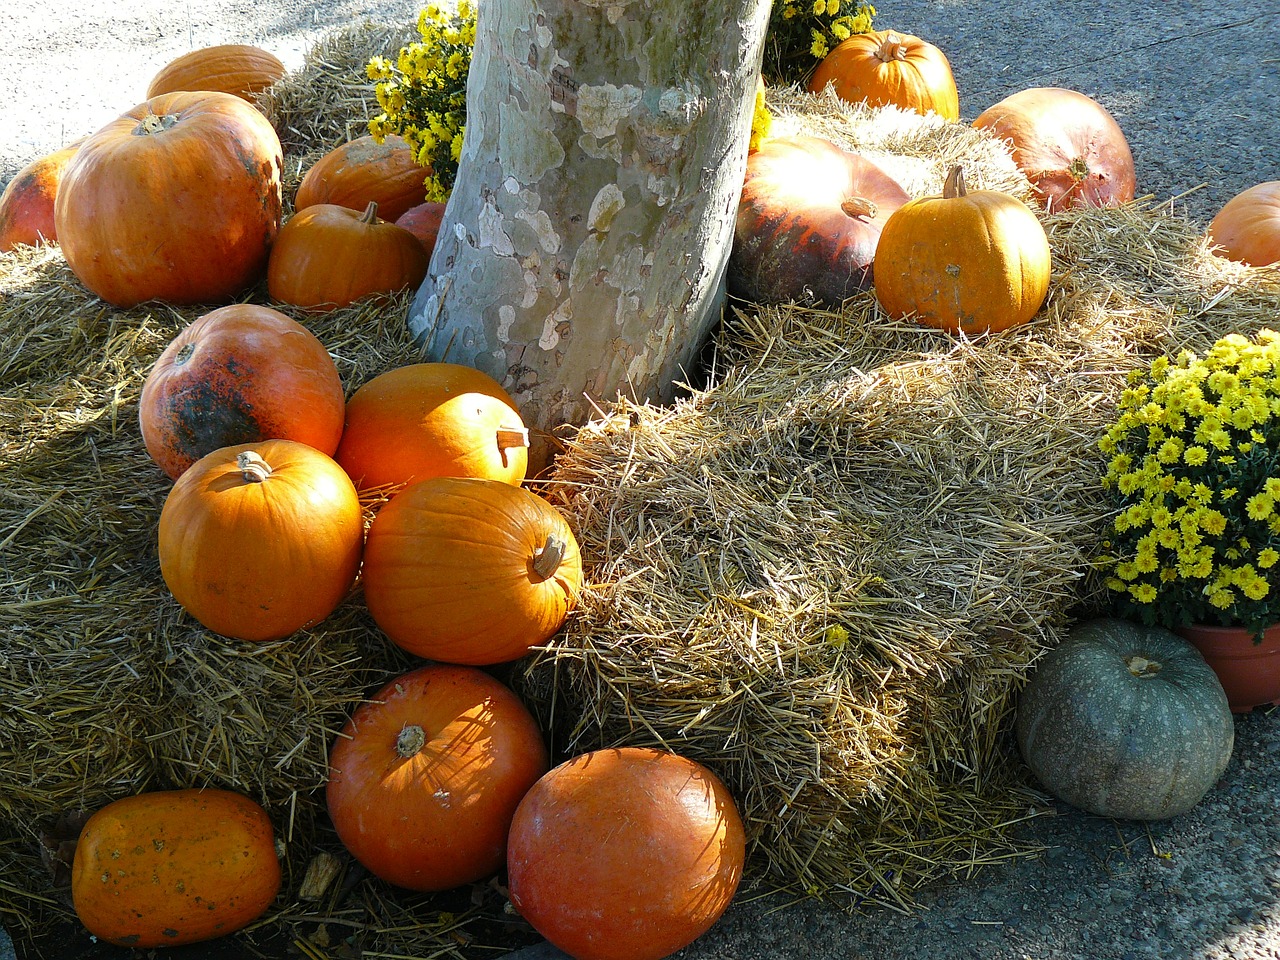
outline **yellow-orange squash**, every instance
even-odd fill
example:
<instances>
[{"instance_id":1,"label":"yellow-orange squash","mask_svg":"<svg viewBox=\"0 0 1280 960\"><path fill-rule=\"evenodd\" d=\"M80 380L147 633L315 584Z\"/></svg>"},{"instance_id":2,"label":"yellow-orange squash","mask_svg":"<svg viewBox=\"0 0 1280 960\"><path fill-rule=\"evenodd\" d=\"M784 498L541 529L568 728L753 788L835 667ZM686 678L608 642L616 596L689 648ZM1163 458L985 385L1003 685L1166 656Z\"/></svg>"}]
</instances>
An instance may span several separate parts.
<instances>
[{"instance_id":1,"label":"yellow-orange squash","mask_svg":"<svg viewBox=\"0 0 1280 960\"><path fill-rule=\"evenodd\" d=\"M58 188L65 168L78 148L81 141L75 143L34 160L19 170L0 195L0 252L8 251L18 244L36 245L57 240L54 210Z\"/></svg>"},{"instance_id":2,"label":"yellow-orange squash","mask_svg":"<svg viewBox=\"0 0 1280 960\"><path fill-rule=\"evenodd\" d=\"M1213 218L1207 231L1208 241L1217 255L1253 266L1263 266L1280 262L1280 180L1262 183L1246 189L1228 201Z\"/></svg>"},{"instance_id":3,"label":"yellow-orange squash","mask_svg":"<svg viewBox=\"0 0 1280 960\"><path fill-rule=\"evenodd\" d=\"M177 57L160 69L151 80L146 95L148 99L162 94L180 91L218 91L252 101L255 95L283 78L286 72L284 64L273 54L256 46L243 44L221 44L193 50Z\"/></svg>"},{"instance_id":4,"label":"yellow-orange squash","mask_svg":"<svg viewBox=\"0 0 1280 960\"><path fill-rule=\"evenodd\" d=\"M205 627L223 636L250 641L276 640L324 620L345 597L355 579L360 560L363 535L363 515L356 490L343 470L328 456L304 444L289 440L268 440L218 449L193 464L177 479L166 498L159 521L159 556L162 575L174 598Z\"/></svg>"},{"instance_id":5,"label":"yellow-orange squash","mask_svg":"<svg viewBox=\"0 0 1280 960\"><path fill-rule=\"evenodd\" d=\"M394 222L411 208L426 202L425 178L432 172L417 163L412 146L400 136L388 135L381 144L370 135L364 135L333 148L313 163L306 171L295 195L295 211L320 203L334 204L363 211L371 201L376 202L381 216L386 220Z\"/></svg>"},{"instance_id":6,"label":"yellow-orange squash","mask_svg":"<svg viewBox=\"0 0 1280 960\"><path fill-rule=\"evenodd\" d=\"M96 811L86 822L77 841L73 860L71 890L75 912L91 935L115 945L141 949L175 946L208 940L233 933L260 917L272 903L281 885L281 871L275 850L272 824L263 807L244 795L213 788L158 791L122 798Z\"/></svg>"},{"instance_id":7,"label":"yellow-orange squash","mask_svg":"<svg viewBox=\"0 0 1280 960\"><path fill-rule=\"evenodd\" d=\"M376 624L400 647L422 658L467 665L487 665L516 660L560 629L583 587L579 545L565 518L546 500L523 488L489 479L438 477L411 484L382 507L370 525L364 553L363 586L366 605Z\"/></svg>"},{"instance_id":8,"label":"yellow-orange squash","mask_svg":"<svg viewBox=\"0 0 1280 960\"><path fill-rule=\"evenodd\" d=\"M874 31L851 36L832 49L821 61L808 82L809 92L822 93L830 83L837 97L852 103L866 102L871 106L892 105L922 114L933 112L948 121L959 120L959 96L949 60L938 47L916 36L895 31Z\"/></svg>"},{"instance_id":9,"label":"yellow-orange squash","mask_svg":"<svg viewBox=\"0 0 1280 960\"><path fill-rule=\"evenodd\" d=\"M346 420L335 458L361 490L402 485L439 476L467 476L493 479L519 486L527 470L528 433L512 399L497 381L483 372L464 365L439 362L404 365L382 373L357 388L346 405Z\"/></svg>"},{"instance_id":10,"label":"yellow-orange squash","mask_svg":"<svg viewBox=\"0 0 1280 960\"><path fill-rule=\"evenodd\" d=\"M1014 196L994 190L967 191L959 165L950 170L941 196L915 198L895 212L884 225L875 257L875 294L887 315L958 333L997 332L1026 322L1039 310L1047 295L1051 273L1051 253L1045 230L1029 207Z\"/></svg>"}]
</instances>

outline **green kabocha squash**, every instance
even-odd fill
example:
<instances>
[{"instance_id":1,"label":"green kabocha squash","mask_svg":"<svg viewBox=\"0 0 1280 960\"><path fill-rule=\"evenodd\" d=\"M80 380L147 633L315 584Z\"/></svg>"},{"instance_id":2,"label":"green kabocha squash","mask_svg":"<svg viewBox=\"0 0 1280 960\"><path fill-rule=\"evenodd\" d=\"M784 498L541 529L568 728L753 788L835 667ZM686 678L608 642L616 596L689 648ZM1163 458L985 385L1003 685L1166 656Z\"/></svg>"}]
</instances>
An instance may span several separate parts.
<instances>
[{"instance_id":1,"label":"green kabocha squash","mask_svg":"<svg viewBox=\"0 0 1280 960\"><path fill-rule=\"evenodd\" d=\"M1064 642L1045 657L1032 676L1018 703L1016 726L1019 749L1029 768L1051 794L1090 813L1119 819L1158 820L1176 816L1193 808L1215 784L1229 762L1234 742L1234 724L1222 686L1199 652L1187 641L1169 631L1106 617L1077 624Z\"/></svg>"}]
</instances>

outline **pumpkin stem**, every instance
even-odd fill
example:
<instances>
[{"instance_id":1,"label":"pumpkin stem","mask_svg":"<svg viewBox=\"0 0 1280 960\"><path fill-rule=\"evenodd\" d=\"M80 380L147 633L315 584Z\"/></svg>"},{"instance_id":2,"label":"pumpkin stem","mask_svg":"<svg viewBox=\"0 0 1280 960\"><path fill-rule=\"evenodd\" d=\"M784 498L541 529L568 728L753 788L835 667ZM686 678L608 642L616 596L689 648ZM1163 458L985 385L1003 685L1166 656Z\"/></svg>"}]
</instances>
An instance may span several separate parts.
<instances>
[{"instance_id":1,"label":"pumpkin stem","mask_svg":"<svg viewBox=\"0 0 1280 960\"><path fill-rule=\"evenodd\" d=\"M143 136L154 135L170 128L178 123L178 117L174 115L157 115L149 111L132 130L132 135Z\"/></svg>"},{"instance_id":2,"label":"pumpkin stem","mask_svg":"<svg viewBox=\"0 0 1280 960\"><path fill-rule=\"evenodd\" d=\"M1068 171L1073 180L1077 183L1083 182L1089 176L1089 169L1087 164L1082 157L1076 156L1069 165Z\"/></svg>"},{"instance_id":3,"label":"pumpkin stem","mask_svg":"<svg viewBox=\"0 0 1280 960\"><path fill-rule=\"evenodd\" d=\"M241 472L246 483L262 483L273 473L270 465L255 451L250 450L239 453L236 461L237 467Z\"/></svg>"},{"instance_id":4,"label":"pumpkin stem","mask_svg":"<svg viewBox=\"0 0 1280 960\"><path fill-rule=\"evenodd\" d=\"M855 219L869 220L874 218L878 211L877 205L872 201L864 197L856 196L847 198L841 203L841 209L848 216Z\"/></svg>"},{"instance_id":5,"label":"pumpkin stem","mask_svg":"<svg viewBox=\"0 0 1280 960\"><path fill-rule=\"evenodd\" d=\"M1132 675L1140 677L1154 675L1162 669L1162 665L1157 661L1150 660L1140 655L1134 655L1126 658L1125 663Z\"/></svg>"},{"instance_id":6,"label":"pumpkin stem","mask_svg":"<svg viewBox=\"0 0 1280 960\"><path fill-rule=\"evenodd\" d=\"M555 574L562 562L567 545L565 541L549 534L544 545L535 550L532 565L534 572L543 580L549 579Z\"/></svg>"},{"instance_id":7,"label":"pumpkin stem","mask_svg":"<svg viewBox=\"0 0 1280 960\"><path fill-rule=\"evenodd\" d=\"M370 224L375 223L378 219L377 214L378 206L377 201L370 200L363 214L360 219L360 223Z\"/></svg>"},{"instance_id":8,"label":"pumpkin stem","mask_svg":"<svg viewBox=\"0 0 1280 960\"><path fill-rule=\"evenodd\" d=\"M407 759L417 754L424 746L426 742L425 732L422 727L414 724L408 724L400 732L396 741L396 752L401 757Z\"/></svg>"},{"instance_id":9,"label":"pumpkin stem","mask_svg":"<svg viewBox=\"0 0 1280 960\"><path fill-rule=\"evenodd\" d=\"M883 62L898 61L903 61L907 60L906 45L901 36L890 30L885 36L875 54L877 58Z\"/></svg>"},{"instance_id":10,"label":"pumpkin stem","mask_svg":"<svg viewBox=\"0 0 1280 960\"><path fill-rule=\"evenodd\" d=\"M498 448L502 450L513 448L525 448L529 446L528 428L522 427L515 427L499 426L496 432L496 440Z\"/></svg>"},{"instance_id":11,"label":"pumpkin stem","mask_svg":"<svg viewBox=\"0 0 1280 960\"><path fill-rule=\"evenodd\" d=\"M943 197L949 199L961 198L967 196L967 189L964 179L962 165L956 164L950 170L946 178L943 189Z\"/></svg>"}]
</instances>

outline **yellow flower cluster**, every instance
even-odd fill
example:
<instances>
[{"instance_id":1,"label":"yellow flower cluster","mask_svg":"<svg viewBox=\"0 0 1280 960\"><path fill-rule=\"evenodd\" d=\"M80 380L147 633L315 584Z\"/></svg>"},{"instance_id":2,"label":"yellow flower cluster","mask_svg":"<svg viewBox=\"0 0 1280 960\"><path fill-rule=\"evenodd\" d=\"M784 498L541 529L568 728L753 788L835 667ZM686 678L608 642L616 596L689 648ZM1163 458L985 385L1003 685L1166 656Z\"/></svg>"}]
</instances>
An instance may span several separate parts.
<instances>
[{"instance_id":1,"label":"yellow flower cluster","mask_svg":"<svg viewBox=\"0 0 1280 960\"><path fill-rule=\"evenodd\" d=\"M1233 333L1216 342L1202 359L1187 351L1173 360L1158 357L1147 370L1133 375L1120 399L1118 418L1098 444L1110 459L1102 484L1118 501L1109 547L1107 586L1115 592L1123 612L1150 624L1220 623L1260 630L1280 620L1280 589L1272 590L1272 577L1280 560L1280 334L1264 328L1252 339Z\"/></svg>"},{"instance_id":2,"label":"yellow flower cluster","mask_svg":"<svg viewBox=\"0 0 1280 960\"><path fill-rule=\"evenodd\" d=\"M416 27L422 40L402 48L395 63L384 57L373 57L367 65L367 76L375 82L375 90L382 113L369 120L369 133L380 143L390 134L399 135L414 147L417 161L430 172L426 179L426 200L442 202L448 198L455 180L462 149L466 116L466 85L475 39L477 9L473 0L458 0L455 13L432 1L420 13Z\"/></svg>"},{"instance_id":3,"label":"yellow flower cluster","mask_svg":"<svg viewBox=\"0 0 1280 960\"><path fill-rule=\"evenodd\" d=\"M876 9L871 4L857 4L849 0L774 0L765 46L763 72L768 80L782 84L804 83L817 65L836 45L854 35L872 31Z\"/></svg>"},{"instance_id":4,"label":"yellow flower cluster","mask_svg":"<svg viewBox=\"0 0 1280 960\"><path fill-rule=\"evenodd\" d=\"M766 93L763 85L758 85L755 97L748 150L753 151L758 149L769 136L772 126L772 115L766 105Z\"/></svg>"}]
</instances>

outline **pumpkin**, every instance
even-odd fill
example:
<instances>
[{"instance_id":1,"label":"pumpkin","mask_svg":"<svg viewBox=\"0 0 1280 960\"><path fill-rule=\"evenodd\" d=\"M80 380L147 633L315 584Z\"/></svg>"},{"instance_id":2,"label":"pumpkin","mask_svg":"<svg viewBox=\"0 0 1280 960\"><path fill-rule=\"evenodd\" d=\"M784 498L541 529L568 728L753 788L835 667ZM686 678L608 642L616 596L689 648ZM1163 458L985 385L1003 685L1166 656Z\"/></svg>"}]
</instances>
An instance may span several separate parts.
<instances>
[{"instance_id":1,"label":"pumpkin","mask_svg":"<svg viewBox=\"0 0 1280 960\"><path fill-rule=\"evenodd\" d=\"M948 59L938 47L916 36L895 31L873 31L850 36L835 47L821 60L808 81L807 88L811 93L822 93L830 83L836 96L850 103L866 102L873 107L891 105L921 114L933 112L947 121L957 121L960 115L958 91Z\"/></svg>"},{"instance_id":2,"label":"pumpkin","mask_svg":"<svg viewBox=\"0 0 1280 960\"><path fill-rule=\"evenodd\" d=\"M419 285L426 276L429 260L415 234L378 217L378 204L370 201L363 213L335 204L317 204L297 212L282 227L270 254L267 270L269 295L277 301L321 312L346 306L366 297L382 296Z\"/></svg>"},{"instance_id":3,"label":"pumpkin","mask_svg":"<svg viewBox=\"0 0 1280 960\"><path fill-rule=\"evenodd\" d=\"M151 299L183 304L228 301L261 279L281 221L281 142L263 114L239 97L219 92L179 92L151 98L84 140L64 171L55 202L55 227L62 252L75 275L91 292L115 306L129 307Z\"/></svg>"},{"instance_id":4,"label":"pumpkin","mask_svg":"<svg viewBox=\"0 0 1280 960\"><path fill-rule=\"evenodd\" d=\"M1022 693L1017 706L1016 731L1019 749L1028 767L1051 794L1092 814L1123 819L1160 820L1187 812L1207 794L1227 767L1234 745L1234 726L1226 695L1216 675L1193 645L1168 630L1100 617L1076 625L1065 640L1040 662Z\"/></svg>"},{"instance_id":5,"label":"pumpkin","mask_svg":"<svg viewBox=\"0 0 1280 960\"><path fill-rule=\"evenodd\" d=\"M693 760L651 748L625 747L587 752L556 767L536 782L520 803L511 826L507 858L510 899L517 912L551 943L577 960L657 960L685 947L711 927L732 901L743 870L745 850L744 828L731 794L714 773Z\"/></svg>"},{"instance_id":6,"label":"pumpkin","mask_svg":"<svg viewBox=\"0 0 1280 960\"><path fill-rule=\"evenodd\" d=\"M554 506L531 491L492 479L439 477L413 483L382 506L369 527L364 553L363 586L366 605L375 622L398 647L423 658L467 665L489 665L516 660L560 630L582 587L582 567L578 543L566 520Z\"/></svg>"},{"instance_id":7,"label":"pumpkin","mask_svg":"<svg viewBox=\"0 0 1280 960\"><path fill-rule=\"evenodd\" d=\"M1095 100L1074 90L1053 87L1023 89L987 108L973 122L973 126L1009 143L1013 161L1031 183L1040 202L1051 212L1076 207L1099 207L1114 206L1135 199L1136 181L1133 157L1122 130L1110 113Z\"/></svg>"},{"instance_id":8,"label":"pumpkin","mask_svg":"<svg viewBox=\"0 0 1280 960\"><path fill-rule=\"evenodd\" d=\"M353 584L360 560L364 525L359 497L345 472L327 455L296 441L275 439L221 448L198 460L175 481L164 502L159 522L159 557L162 577L174 597L188 613L213 632L247 642L280 639L325 619L342 601Z\"/></svg>"},{"instance_id":9,"label":"pumpkin","mask_svg":"<svg viewBox=\"0 0 1280 960\"><path fill-rule=\"evenodd\" d=\"M297 440L331 456L336 452L344 425L345 397L340 375L328 351L314 334L295 320L275 310L254 304L231 304L203 314L182 330L167 346L146 376L139 401L139 422L148 455L174 480L195 461L221 447L275 438Z\"/></svg>"},{"instance_id":10,"label":"pumpkin","mask_svg":"<svg viewBox=\"0 0 1280 960\"><path fill-rule=\"evenodd\" d=\"M429 362L395 367L367 381L354 392L346 406L345 426L335 457L360 489L400 486L437 476L483 477L519 486L527 470L528 433L511 397L494 378L469 366L440 362Z\"/></svg>"},{"instance_id":11,"label":"pumpkin","mask_svg":"<svg viewBox=\"0 0 1280 960\"><path fill-rule=\"evenodd\" d=\"M1043 227L1027 205L1007 193L988 190L967 191L961 166L955 166L949 173L941 196L915 198L897 210L884 225L876 254L875 292L882 309L893 318L911 318L922 324L957 333L997 332L1028 321L1039 310L1047 295L1051 273L1051 250Z\"/></svg>"},{"instance_id":12,"label":"pumpkin","mask_svg":"<svg viewBox=\"0 0 1280 960\"><path fill-rule=\"evenodd\" d=\"M20 244L33 246L57 240L54 207L57 193L64 170L78 148L81 140L68 146L36 159L19 170L0 195L0 252L5 252Z\"/></svg>"},{"instance_id":13,"label":"pumpkin","mask_svg":"<svg viewBox=\"0 0 1280 960\"><path fill-rule=\"evenodd\" d=\"M834 306L872 285L874 256L882 228L890 215L910 199L904 188L874 163L825 139L802 135L769 139L749 155L737 212L728 273L729 290L736 295L757 303L808 302Z\"/></svg>"},{"instance_id":14,"label":"pumpkin","mask_svg":"<svg viewBox=\"0 0 1280 960\"><path fill-rule=\"evenodd\" d=\"M371 873L396 886L419 891L440 891L495 875L504 866L510 821L521 798L548 768L547 750L532 715L511 690L489 675L473 667L431 664L397 677L356 710L330 750L330 772L325 795L329 816L343 845Z\"/></svg>"},{"instance_id":15,"label":"pumpkin","mask_svg":"<svg viewBox=\"0 0 1280 960\"><path fill-rule=\"evenodd\" d=\"M1280 262L1280 180L1261 183L1245 190L1229 200L1212 219L1207 232L1207 238L1215 254L1236 261L1255 266L1263 266Z\"/></svg>"},{"instance_id":16,"label":"pumpkin","mask_svg":"<svg viewBox=\"0 0 1280 960\"><path fill-rule=\"evenodd\" d=\"M181 91L217 91L237 96L252 102L255 95L285 77L286 67L274 54L255 46L244 44L222 44L196 49L176 57L157 72L150 82L145 96L149 99L163 94Z\"/></svg>"},{"instance_id":17,"label":"pumpkin","mask_svg":"<svg viewBox=\"0 0 1280 960\"><path fill-rule=\"evenodd\" d=\"M417 236L428 256L433 254L444 213L445 204L437 202L424 202L411 207L396 219L395 223Z\"/></svg>"},{"instance_id":18,"label":"pumpkin","mask_svg":"<svg viewBox=\"0 0 1280 960\"><path fill-rule=\"evenodd\" d=\"M426 198L425 181L431 170L416 163L413 147L400 136L388 135L381 144L370 135L365 135L332 148L306 170L295 194L294 206L297 211L316 204L330 203L363 211L371 201L377 202L382 218L394 222L411 208L424 203Z\"/></svg>"},{"instance_id":19,"label":"pumpkin","mask_svg":"<svg viewBox=\"0 0 1280 960\"><path fill-rule=\"evenodd\" d=\"M75 913L91 935L115 945L141 949L182 945L216 938L240 930L267 911L281 886L281 871L275 849L272 824L265 810L250 798L230 791L211 788L157 791L121 798L94 812L84 824L76 844L72 865L71 894Z\"/></svg>"}]
</instances>

